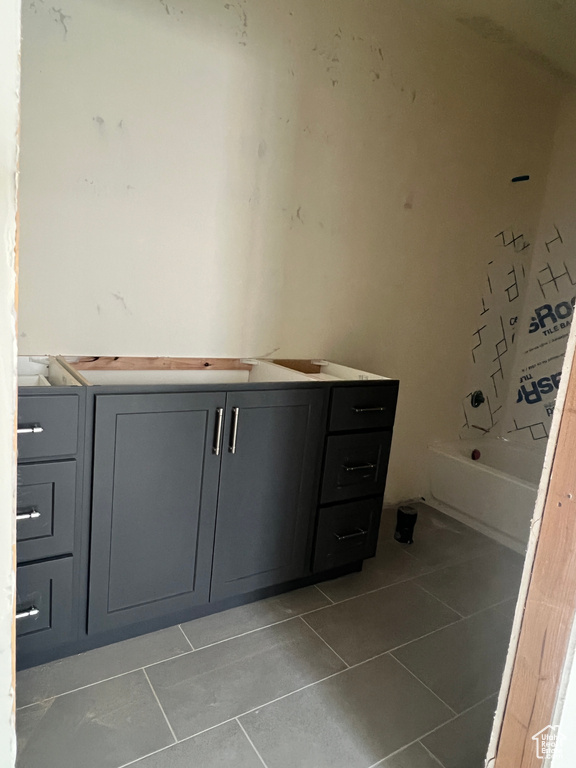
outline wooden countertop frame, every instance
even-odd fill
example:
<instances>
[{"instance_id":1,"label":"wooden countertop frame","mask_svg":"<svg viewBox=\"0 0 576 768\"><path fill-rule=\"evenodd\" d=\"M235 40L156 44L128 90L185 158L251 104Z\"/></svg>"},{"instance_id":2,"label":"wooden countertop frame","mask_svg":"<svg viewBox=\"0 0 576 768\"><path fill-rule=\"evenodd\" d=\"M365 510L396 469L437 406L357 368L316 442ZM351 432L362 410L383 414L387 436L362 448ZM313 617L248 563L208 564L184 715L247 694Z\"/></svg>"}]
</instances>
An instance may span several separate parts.
<instances>
[{"instance_id":1,"label":"wooden countertop frame","mask_svg":"<svg viewBox=\"0 0 576 768\"><path fill-rule=\"evenodd\" d=\"M238 358L190 358L168 357L83 357L73 360L63 360L77 370L193 370L251 370L251 365Z\"/></svg>"}]
</instances>

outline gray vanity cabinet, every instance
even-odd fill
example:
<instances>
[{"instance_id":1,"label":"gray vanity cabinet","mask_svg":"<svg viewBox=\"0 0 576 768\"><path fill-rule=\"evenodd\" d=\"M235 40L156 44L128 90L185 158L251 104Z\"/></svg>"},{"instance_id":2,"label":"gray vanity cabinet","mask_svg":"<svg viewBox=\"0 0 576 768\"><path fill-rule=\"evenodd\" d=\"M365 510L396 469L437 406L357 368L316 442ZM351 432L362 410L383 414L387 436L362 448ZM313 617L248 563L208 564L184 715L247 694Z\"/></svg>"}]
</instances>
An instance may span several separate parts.
<instances>
[{"instance_id":1,"label":"gray vanity cabinet","mask_svg":"<svg viewBox=\"0 0 576 768\"><path fill-rule=\"evenodd\" d=\"M108 394L96 396L95 403L91 553L88 628L90 635L174 615L196 606L288 581L308 574L313 520L310 513L315 501L325 416L323 391L319 389L261 390L222 393Z\"/></svg>"},{"instance_id":2,"label":"gray vanity cabinet","mask_svg":"<svg viewBox=\"0 0 576 768\"><path fill-rule=\"evenodd\" d=\"M325 393L322 389L287 389L289 390L229 392L227 396L226 421L219 493L211 590L211 601L217 600L296 579L309 572L311 529L323 440L325 415L324 407Z\"/></svg>"},{"instance_id":3,"label":"gray vanity cabinet","mask_svg":"<svg viewBox=\"0 0 576 768\"><path fill-rule=\"evenodd\" d=\"M277 381L199 385L118 385L52 387L19 394L19 441L17 623L19 668L23 668L172 625L292 588L359 570L362 560L375 554L398 389L397 380Z\"/></svg>"},{"instance_id":4,"label":"gray vanity cabinet","mask_svg":"<svg viewBox=\"0 0 576 768\"><path fill-rule=\"evenodd\" d=\"M219 417L225 405L225 394L221 393L141 394L100 395L96 396L88 631L92 634L145 622L183 611L208 601L220 462L216 444Z\"/></svg>"}]
</instances>

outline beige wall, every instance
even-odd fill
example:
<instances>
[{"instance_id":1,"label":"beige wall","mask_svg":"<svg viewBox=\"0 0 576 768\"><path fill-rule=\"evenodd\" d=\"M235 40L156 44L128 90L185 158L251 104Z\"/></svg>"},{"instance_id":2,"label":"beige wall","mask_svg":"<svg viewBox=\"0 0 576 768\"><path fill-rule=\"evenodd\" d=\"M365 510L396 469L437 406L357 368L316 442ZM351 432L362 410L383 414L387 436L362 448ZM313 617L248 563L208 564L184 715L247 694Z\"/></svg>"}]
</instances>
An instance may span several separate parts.
<instances>
[{"instance_id":1,"label":"beige wall","mask_svg":"<svg viewBox=\"0 0 576 768\"><path fill-rule=\"evenodd\" d=\"M551 82L456 24L444 24L429 15L424 0L330 0L236 0L230 3L136 0L62 0L60 11L38 2L25 5L23 53L22 214L20 351L24 354L264 355L272 352L329 357L400 378L402 387L389 488L391 501L424 493L426 444L457 435L475 317L471 297L482 276L494 231L536 221L557 105ZM529 172L533 182L519 191L508 183L513 175Z\"/></svg>"},{"instance_id":2,"label":"beige wall","mask_svg":"<svg viewBox=\"0 0 576 768\"><path fill-rule=\"evenodd\" d=\"M8 768L14 765L16 748L14 728L13 631L14 593L14 569L16 460L14 447L16 386L15 257L17 138L18 122L19 86L20 4L15 0L0 2L0 274L0 763Z\"/></svg>"},{"instance_id":3,"label":"beige wall","mask_svg":"<svg viewBox=\"0 0 576 768\"><path fill-rule=\"evenodd\" d=\"M319 140L315 147L301 146L299 198L307 227L298 228L287 261L283 354L321 354L401 379L401 393L387 494L390 501L426 493L426 447L432 440L455 439L463 422L462 395L469 390L469 364L486 265L493 258L494 234L521 226L530 237L536 227L558 103L555 96L526 69L469 34L411 11L416 5L386 3L378 25L364 19L360 34L368 40L372 29L385 55L380 81L370 84L366 67L358 62L346 100L346 115L328 147ZM532 179L528 185L510 184L511 177L528 172ZM327 109L321 101L315 108L317 121L324 121ZM313 169L322 167L323 185L313 182Z\"/></svg>"}]
</instances>

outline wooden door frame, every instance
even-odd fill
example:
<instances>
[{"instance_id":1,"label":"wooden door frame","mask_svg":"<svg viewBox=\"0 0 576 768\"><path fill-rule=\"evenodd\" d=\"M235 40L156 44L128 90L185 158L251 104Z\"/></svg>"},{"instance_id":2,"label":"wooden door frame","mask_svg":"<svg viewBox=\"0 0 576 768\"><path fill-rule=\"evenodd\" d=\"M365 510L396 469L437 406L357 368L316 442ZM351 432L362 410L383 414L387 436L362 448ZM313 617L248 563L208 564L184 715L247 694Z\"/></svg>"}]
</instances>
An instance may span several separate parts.
<instances>
[{"instance_id":1,"label":"wooden door frame","mask_svg":"<svg viewBox=\"0 0 576 768\"><path fill-rule=\"evenodd\" d=\"M534 516L509 651L485 768L540 768L546 763L538 757L533 736L550 724L558 724L557 702L570 642L576 609L576 326L572 325L564 363L562 381L557 400Z\"/></svg>"}]
</instances>

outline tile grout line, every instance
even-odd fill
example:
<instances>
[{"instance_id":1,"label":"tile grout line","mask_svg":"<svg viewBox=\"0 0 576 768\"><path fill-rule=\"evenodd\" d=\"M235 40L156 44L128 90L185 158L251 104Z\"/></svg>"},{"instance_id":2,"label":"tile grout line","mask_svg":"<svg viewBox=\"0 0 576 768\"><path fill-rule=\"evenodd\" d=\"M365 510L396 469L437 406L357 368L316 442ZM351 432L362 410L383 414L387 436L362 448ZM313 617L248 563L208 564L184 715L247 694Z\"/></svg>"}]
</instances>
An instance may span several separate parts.
<instances>
[{"instance_id":1,"label":"tile grout line","mask_svg":"<svg viewBox=\"0 0 576 768\"><path fill-rule=\"evenodd\" d=\"M472 560L482 557L485 553L481 553L462 560L452 561L436 566L428 566L416 556L410 556L415 560L422 565L431 569L423 573L391 582L393 583L383 585L340 600L333 600L326 595L325 596L330 600L332 605L339 605L346 602L405 583L412 582L416 582L417 579L424 578L444 569L456 565L462 565ZM331 605L324 606L304 612L302 615L328 609ZM316 585L315 585L323 595L326 594Z\"/></svg>"},{"instance_id":2,"label":"tile grout line","mask_svg":"<svg viewBox=\"0 0 576 768\"><path fill-rule=\"evenodd\" d=\"M297 616L291 617L230 637L205 646L188 651L139 667L78 687L16 708L17 711L25 709L42 703L50 699L58 698L126 675L179 658L183 657L228 641L248 635L258 631L262 629L266 629L308 615L317 611L332 607L333 606L325 606L324 608L311 610ZM461 617L450 623L389 649L356 664L348 665L351 668L375 659L388 653L392 653L397 650L411 643L425 638L450 626L453 626L486 611L499 607L513 598L508 598L504 600L467 616ZM389 587L382 587L363 594L369 594ZM345 602L356 598L348 598L339 602ZM334 603L335 606L341 603ZM309 626L308 622L304 622ZM411 579L405 581L411 581Z\"/></svg>"},{"instance_id":3,"label":"tile grout line","mask_svg":"<svg viewBox=\"0 0 576 768\"><path fill-rule=\"evenodd\" d=\"M260 704L233 717L185 737L175 743L182 743L215 729L222 725L232 722L263 708L303 691L371 661L375 659L390 653L388 651L339 671L287 693L263 704ZM382 758L377 762L368 767L375 768L382 763L383 760L412 745L421 739L430 735L445 725L449 723L492 698L498 692L493 692L488 696L453 717L449 718L428 732L420 736L410 743L405 745L395 752ZM124 764L118 768L127 768L150 756L166 750L173 746L173 744L150 753L128 763Z\"/></svg>"},{"instance_id":4,"label":"tile grout line","mask_svg":"<svg viewBox=\"0 0 576 768\"><path fill-rule=\"evenodd\" d=\"M424 634L424 635L418 637L400 644L391 648L384 652L391 654L396 651L406 646L421 640L428 637L449 627L451 627L461 623L466 620L463 618L459 618L440 627ZM383 655L384 654L379 654L376 656Z\"/></svg>"},{"instance_id":5,"label":"tile grout line","mask_svg":"<svg viewBox=\"0 0 576 768\"><path fill-rule=\"evenodd\" d=\"M292 621L300 617L300 614L295 616L291 616L263 626L248 630L237 635L234 635L199 647L194 650L196 652L222 644L238 638L244 637L259 631L265 629Z\"/></svg>"},{"instance_id":6,"label":"tile grout line","mask_svg":"<svg viewBox=\"0 0 576 768\"><path fill-rule=\"evenodd\" d=\"M237 715L188 736L176 742L178 744L188 741L196 737L213 730L223 725L230 723L267 706L295 694L347 671L348 670L344 669L301 687L295 690L264 703L258 705ZM138 758L122 765L118 768L127 768L138 763L146 758L164 751L176 745L174 743Z\"/></svg>"},{"instance_id":7,"label":"tile grout line","mask_svg":"<svg viewBox=\"0 0 576 768\"><path fill-rule=\"evenodd\" d=\"M162 753L175 746L184 743L213 730L223 725L233 722L237 718L230 718L222 722L176 741L174 744L171 744L149 753L127 763L122 764L119 768L128 768L139 763L152 756Z\"/></svg>"},{"instance_id":8,"label":"tile grout line","mask_svg":"<svg viewBox=\"0 0 576 768\"><path fill-rule=\"evenodd\" d=\"M170 723L162 705L151 682L144 668L142 670L154 697L162 713L171 733L174 740L174 744L178 743L178 740L174 731Z\"/></svg>"},{"instance_id":9,"label":"tile grout line","mask_svg":"<svg viewBox=\"0 0 576 768\"><path fill-rule=\"evenodd\" d=\"M457 718L466 714L476 707L484 703L497 694L497 692L491 694L473 705L464 710L454 717L448 719L429 731L421 735L416 739L403 746L394 752L382 758L368 767L369 768L379 768L384 761L417 743L421 743L422 739L426 738L450 723L454 722ZM439 762L435 756L433 757Z\"/></svg>"},{"instance_id":10,"label":"tile grout line","mask_svg":"<svg viewBox=\"0 0 576 768\"><path fill-rule=\"evenodd\" d=\"M452 607L447 603L435 595L429 590L416 581L415 580L415 585L428 595L433 598L454 613L455 613L461 618L466 618L461 612L456 609Z\"/></svg>"},{"instance_id":11,"label":"tile grout line","mask_svg":"<svg viewBox=\"0 0 576 768\"><path fill-rule=\"evenodd\" d=\"M195 651L195 649L190 640L184 631L180 623L178 626L180 630L184 636L192 651Z\"/></svg>"},{"instance_id":12,"label":"tile grout line","mask_svg":"<svg viewBox=\"0 0 576 768\"><path fill-rule=\"evenodd\" d=\"M177 744L171 744L137 758L127 763L122 764L119 768L128 768L142 762L150 757L160 754L168 750Z\"/></svg>"},{"instance_id":13,"label":"tile grout line","mask_svg":"<svg viewBox=\"0 0 576 768\"><path fill-rule=\"evenodd\" d=\"M429 566L431 570L427 573L405 579L352 596L339 601L334 601L325 594L317 584L313 585L323 596L330 601L330 605L306 611L299 615L300 617L352 600L405 583L413 582L422 590L459 615L461 615L456 609L452 608L442 601L419 584L415 583L417 579L422 578L436 572L457 564L463 564L469 561L485 556L487 552L473 555L457 562L450 562L435 566ZM191 649L183 653L174 655L150 664L144 666L149 667L154 666L184 656L202 649L210 647L251 633L287 622L296 617L290 617L255 629L209 644L198 649L194 647L180 625L178 625ZM138 667L115 675L51 696L30 703L16 708L18 710L22 710L42 703L50 699L58 698L65 695L135 672L145 668L143 667ZM483 608L459 619L446 626L457 624L490 609L497 608L514 599L514 595L491 605ZM444 628L444 626L438 629L409 641L368 659L367 662L386 653L391 653L399 648L428 636ZM403 552L424 565L426 564L416 556L406 551ZM349 665L352 668L357 665ZM309 626L308 622L304 622Z\"/></svg>"},{"instance_id":14,"label":"tile grout line","mask_svg":"<svg viewBox=\"0 0 576 768\"><path fill-rule=\"evenodd\" d=\"M451 711L455 715L459 714L437 694L423 681L411 670L404 664L398 659L390 654L393 659L397 662L418 682L424 687L439 701Z\"/></svg>"},{"instance_id":15,"label":"tile grout line","mask_svg":"<svg viewBox=\"0 0 576 768\"><path fill-rule=\"evenodd\" d=\"M251 634L260 630L269 628L316 612L328 609L334 606L377 592L411 581L421 576L416 576L369 590L339 601L335 601L328 597L317 585L313 585L330 601L330 605L323 606L305 611L296 615L287 617L256 628L209 643L205 645L194 648L195 652L209 648L231 640Z\"/></svg>"},{"instance_id":16,"label":"tile grout line","mask_svg":"<svg viewBox=\"0 0 576 768\"><path fill-rule=\"evenodd\" d=\"M315 583L315 587L331 604L335 604L335 601L331 598L316 584Z\"/></svg>"},{"instance_id":17,"label":"tile grout line","mask_svg":"<svg viewBox=\"0 0 576 768\"><path fill-rule=\"evenodd\" d=\"M82 686L51 696L49 696L44 699L16 708L17 711L25 709L42 703L51 699L59 698L75 692L131 674L139 671L143 671L146 668L167 662L167 661L189 655L193 652L191 651L187 651L147 665L129 669L126 671Z\"/></svg>"},{"instance_id":18,"label":"tile grout line","mask_svg":"<svg viewBox=\"0 0 576 768\"><path fill-rule=\"evenodd\" d=\"M241 718L258 710L268 706L305 690L363 665L383 656L387 655L391 652L386 651L371 658L350 666L344 670L340 670L325 677L282 695L265 703L257 705L235 716L189 736L180 741L184 741L216 728L220 725L230 722L237 718ZM480 701L475 703L469 707L418 738L423 738L457 717L466 713L475 707L483 703L495 695L497 691L492 693ZM419 740L416 739L405 747Z\"/></svg>"},{"instance_id":19,"label":"tile grout line","mask_svg":"<svg viewBox=\"0 0 576 768\"><path fill-rule=\"evenodd\" d=\"M440 767L441 768L445 768L444 764L437 757L434 753L432 753L430 749L428 749L420 740L419 742L420 746L437 762Z\"/></svg>"},{"instance_id":20,"label":"tile grout line","mask_svg":"<svg viewBox=\"0 0 576 768\"><path fill-rule=\"evenodd\" d=\"M350 669L360 664L365 663L386 654L392 654L396 651L406 646L421 640L450 627L460 624L480 614L496 608L509 601L507 599L505 600L475 612L467 616L463 616L431 631L400 644L354 665L350 665Z\"/></svg>"},{"instance_id":21,"label":"tile grout line","mask_svg":"<svg viewBox=\"0 0 576 768\"><path fill-rule=\"evenodd\" d=\"M300 615L307 615L310 613L326 610L336 605L340 605L347 602L378 592L383 591L392 587L407 583L421 576L413 576L408 578L397 581L372 589L366 591L343 599L342 600L332 601L331 605L323 606L305 612ZM422 575L428 575L427 573Z\"/></svg>"},{"instance_id":22,"label":"tile grout line","mask_svg":"<svg viewBox=\"0 0 576 768\"><path fill-rule=\"evenodd\" d=\"M318 632L305 620L303 616L300 616L301 621L323 642L334 655L338 657L343 664L345 664L346 668L350 668L350 666Z\"/></svg>"},{"instance_id":23,"label":"tile grout line","mask_svg":"<svg viewBox=\"0 0 576 768\"><path fill-rule=\"evenodd\" d=\"M176 655L139 667L75 688L16 708L17 712L53 699L58 698L135 672L195 653L201 650L265 629L308 615L317 611L326 609L333 606L324 606L326 607L305 612L298 616L294 616L227 638L199 648L193 648L192 644L188 641L192 649ZM373 656L356 664L347 665L351 668L375 659L387 653L391 653L411 643L425 638L448 627L460 623L491 609L499 607L513 598L506 599L468 615L457 619L450 623ZM401 583L405 583L414 579L409 579L384 587L378 588L354 597L348 598L332 605L337 605L362 596L376 592ZM309 626L308 622L304 622Z\"/></svg>"},{"instance_id":24,"label":"tile grout line","mask_svg":"<svg viewBox=\"0 0 576 768\"><path fill-rule=\"evenodd\" d=\"M200 646L194 648L194 653L229 641L238 638L275 626L294 620L318 611L327 609L346 601L355 599L371 592L379 591L380 589L384 589L388 586L396 586L392 584L360 595L345 599L344 601L335 602L322 593L330 601L330 605L323 606L299 613L295 615L287 617L253 629Z\"/></svg>"},{"instance_id":25,"label":"tile grout line","mask_svg":"<svg viewBox=\"0 0 576 768\"><path fill-rule=\"evenodd\" d=\"M16 708L17 711L22 710L41 703L50 699L58 698L98 684L102 683L160 664L195 653L250 634L298 619L301 615L293 616L235 635L195 649L186 637L191 650L139 667L133 668L115 675L57 694L45 698ZM318 609L314 609L303 614L311 613Z\"/></svg>"},{"instance_id":26,"label":"tile grout line","mask_svg":"<svg viewBox=\"0 0 576 768\"><path fill-rule=\"evenodd\" d=\"M176 625L184 635L191 650L133 669L109 677L51 697L17 708L25 709L40 703L109 681L139 671L143 671L154 696L161 710L172 735L174 743L124 764L123 768L137 764L151 756L167 750L179 743L184 742L231 722L235 721L243 731L264 766L266 765L240 721L239 718L328 680L346 671L360 666L388 654L403 667L421 684L454 713L454 716L414 741L398 750L393 755L416 743L420 744L440 766L444 767L439 760L420 740L428 736L492 698L495 692L459 713L456 713L410 670L392 654L392 652L442 630L449 626L460 623L472 617L503 605L511 601L515 597L509 597L464 617L415 581L429 574L419 575L361 593L337 602L328 597L318 586L314 585L318 590L331 604L307 611L237 635L209 644L203 648L211 647L270 627L285 623L295 618L301 618L303 623L316 634L323 643L346 665L346 669L341 670L274 699L249 710L182 739L178 740L146 672L146 667L152 667L187 655L201 649L195 649L183 629L181 625ZM461 617L446 625L372 657L352 665L347 664L303 617L341 602L345 602L411 581L423 591ZM449 563L433 567L429 573L437 571L450 567L454 563ZM467 558L462 563L471 561L484 555L480 554ZM385 757L373 766L380 765ZM414 560L416 556L410 555Z\"/></svg>"},{"instance_id":27,"label":"tile grout line","mask_svg":"<svg viewBox=\"0 0 576 768\"><path fill-rule=\"evenodd\" d=\"M298 693L339 675L354 667L364 665L364 661L350 667L340 670L325 677L305 685L293 691L291 691L267 702L261 703L235 716L222 721L200 731L196 732L177 741L178 744L187 741L217 728L222 725L232 722L251 713L289 697L294 694ZM172 744L124 764L118 768L127 768L150 756L166 750L175 745ZM374 657L366 661L370 661L378 657ZM383 652L380 656L385 655Z\"/></svg>"},{"instance_id":28,"label":"tile grout line","mask_svg":"<svg viewBox=\"0 0 576 768\"><path fill-rule=\"evenodd\" d=\"M255 753L261 762L264 768L268 768L268 767L249 735L242 724L236 716L235 720L253 749Z\"/></svg>"}]
</instances>

